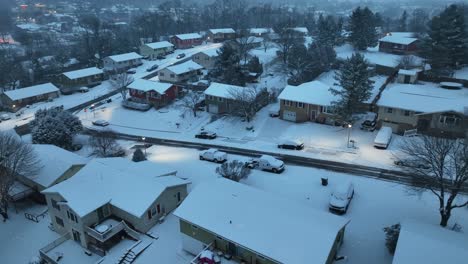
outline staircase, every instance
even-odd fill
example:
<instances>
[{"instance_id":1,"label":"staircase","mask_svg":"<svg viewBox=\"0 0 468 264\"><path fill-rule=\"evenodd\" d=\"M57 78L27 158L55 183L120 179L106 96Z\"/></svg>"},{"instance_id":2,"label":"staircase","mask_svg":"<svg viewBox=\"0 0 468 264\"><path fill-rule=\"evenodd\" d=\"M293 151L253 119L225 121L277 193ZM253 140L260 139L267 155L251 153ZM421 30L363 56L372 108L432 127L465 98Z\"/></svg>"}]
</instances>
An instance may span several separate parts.
<instances>
[{"instance_id":1,"label":"staircase","mask_svg":"<svg viewBox=\"0 0 468 264\"><path fill-rule=\"evenodd\" d=\"M152 240L146 240L142 239L144 240L140 240L133 245L128 249L125 252L118 260L116 264L129 264L133 263L138 256L147 248L152 244Z\"/></svg>"}]
</instances>

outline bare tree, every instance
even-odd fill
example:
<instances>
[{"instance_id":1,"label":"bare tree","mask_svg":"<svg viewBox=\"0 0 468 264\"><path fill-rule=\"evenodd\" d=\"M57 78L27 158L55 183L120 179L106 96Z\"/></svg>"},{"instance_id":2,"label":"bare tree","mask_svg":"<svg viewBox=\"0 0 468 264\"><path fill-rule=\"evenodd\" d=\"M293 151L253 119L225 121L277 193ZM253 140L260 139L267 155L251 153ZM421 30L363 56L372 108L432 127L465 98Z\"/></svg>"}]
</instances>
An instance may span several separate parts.
<instances>
[{"instance_id":1,"label":"bare tree","mask_svg":"<svg viewBox=\"0 0 468 264\"><path fill-rule=\"evenodd\" d=\"M398 62L398 66L403 69L407 70L415 66L416 64L416 62L414 56L410 55L403 55Z\"/></svg>"},{"instance_id":2,"label":"bare tree","mask_svg":"<svg viewBox=\"0 0 468 264\"><path fill-rule=\"evenodd\" d=\"M250 173L250 169L246 166L245 167L245 163L237 160L233 160L233 161L223 163L222 165L216 168L216 173L217 173L223 177L234 181L238 182L242 179L247 178Z\"/></svg>"},{"instance_id":3,"label":"bare tree","mask_svg":"<svg viewBox=\"0 0 468 264\"><path fill-rule=\"evenodd\" d=\"M127 97L127 86L134 81L134 78L130 75L124 72L125 73L116 74L111 77L111 84L113 88L113 89L118 90L120 89L120 92L124 101Z\"/></svg>"},{"instance_id":4,"label":"bare tree","mask_svg":"<svg viewBox=\"0 0 468 264\"><path fill-rule=\"evenodd\" d=\"M252 87L246 87L242 89L229 89L228 92L231 98L231 113L239 115L245 118L248 123L255 115L258 109L259 109L263 102L262 100L264 95L266 96L266 100L268 100L268 92L264 89L259 89Z\"/></svg>"},{"instance_id":5,"label":"bare tree","mask_svg":"<svg viewBox=\"0 0 468 264\"><path fill-rule=\"evenodd\" d=\"M22 175L28 177L34 176L40 168L39 162L33 149L30 144L27 144L20 140L17 135L9 132L0 132L0 213L3 217L4 222L8 217L8 203L10 199L9 194L17 175Z\"/></svg>"},{"instance_id":6,"label":"bare tree","mask_svg":"<svg viewBox=\"0 0 468 264\"><path fill-rule=\"evenodd\" d=\"M89 142L90 145L93 149L92 155L95 155L99 157L108 157L123 156L124 152L121 146L117 142L117 138L115 132L111 130L104 130L102 131L96 132L90 137Z\"/></svg>"},{"instance_id":7,"label":"bare tree","mask_svg":"<svg viewBox=\"0 0 468 264\"><path fill-rule=\"evenodd\" d=\"M281 56L284 64L288 63L288 57L290 53L290 51L294 44L299 43L304 43L304 37L302 37L299 33L294 30L290 28L279 28L278 31L279 38L276 41L279 47Z\"/></svg>"},{"instance_id":8,"label":"bare tree","mask_svg":"<svg viewBox=\"0 0 468 264\"><path fill-rule=\"evenodd\" d=\"M437 197L439 203L440 225L445 227L448 223L453 209L468 206L468 200L466 201L457 203L456 199L458 195L462 190L467 188L466 184L468 181L468 145L458 140L454 140L443 138L438 138L426 136L413 140L407 140L401 145L401 150L406 156L410 157L408 163L413 165L406 168L414 177L416 187L411 188L419 191L427 189Z\"/></svg>"},{"instance_id":9,"label":"bare tree","mask_svg":"<svg viewBox=\"0 0 468 264\"><path fill-rule=\"evenodd\" d=\"M256 37L249 36L248 31L246 30L241 30L241 34L240 32L239 37L237 40L236 39L238 52L240 56L244 62L244 64L247 63L249 52L253 47L253 43L256 41Z\"/></svg>"},{"instance_id":10,"label":"bare tree","mask_svg":"<svg viewBox=\"0 0 468 264\"><path fill-rule=\"evenodd\" d=\"M192 113L193 113L194 117L197 117L197 112L199 104L203 97L201 93L198 93L193 91L189 91L185 97L181 100L181 106Z\"/></svg>"},{"instance_id":11,"label":"bare tree","mask_svg":"<svg viewBox=\"0 0 468 264\"><path fill-rule=\"evenodd\" d=\"M262 46L264 50L265 53L270 47L272 47L272 43L269 41L271 41L269 35L268 37L268 33L267 35L266 33L264 37L263 35Z\"/></svg>"}]
</instances>

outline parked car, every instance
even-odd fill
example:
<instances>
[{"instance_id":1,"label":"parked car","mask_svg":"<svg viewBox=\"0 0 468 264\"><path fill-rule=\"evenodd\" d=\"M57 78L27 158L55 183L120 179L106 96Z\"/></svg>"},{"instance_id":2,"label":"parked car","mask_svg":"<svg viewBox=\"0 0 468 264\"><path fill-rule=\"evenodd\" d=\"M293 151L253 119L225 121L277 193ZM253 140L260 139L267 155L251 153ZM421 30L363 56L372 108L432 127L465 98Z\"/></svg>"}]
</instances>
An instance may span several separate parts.
<instances>
[{"instance_id":1,"label":"parked car","mask_svg":"<svg viewBox=\"0 0 468 264\"><path fill-rule=\"evenodd\" d=\"M390 142L392 138L392 129L393 128L384 126L380 128L379 132L378 132L374 141L374 147L376 148L387 149Z\"/></svg>"},{"instance_id":2,"label":"parked car","mask_svg":"<svg viewBox=\"0 0 468 264\"><path fill-rule=\"evenodd\" d=\"M155 64L151 66L146 69L147 72L150 72L155 70L160 66L157 64Z\"/></svg>"},{"instance_id":3,"label":"parked car","mask_svg":"<svg viewBox=\"0 0 468 264\"><path fill-rule=\"evenodd\" d=\"M200 152L199 157L200 160L206 160L219 163L225 162L227 159L227 154L224 152L220 151L216 149L210 149Z\"/></svg>"},{"instance_id":4,"label":"parked car","mask_svg":"<svg viewBox=\"0 0 468 264\"><path fill-rule=\"evenodd\" d=\"M431 168L429 165L422 163L416 160L410 159L399 159L394 161L394 164L398 166L415 168L427 170Z\"/></svg>"},{"instance_id":5,"label":"parked car","mask_svg":"<svg viewBox=\"0 0 468 264\"><path fill-rule=\"evenodd\" d=\"M176 58L179 59L183 58L187 55L185 53L181 53L179 54L178 54Z\"/></svg>"},{"instance_id":6,"label":"parked car","mask_svg":"<svg viewBox=\"0 0 468 264\"><path fill-rule=\"evenodd\" d=\"M96 120L91 123L96 126L100 126L104 127L109 125L109 123L107 121L103 120Z\"/></svg>"},{"instance_id":7,"label":"parked car","mask_svg":"<svg viewBox=\"0 0 468 264\"><path fill-rule=\"evenodd\" d=\"M351 201L354 196L354 186L352 182L346 182L337 186L330 196L329 205L329 209L331 212L335 212L341 214L343 214L347 212L349 205Z\"/></svg>"},{"instance_id":8,"label":"parked car","mask_svg":"<svg viewBox=\"0 0 468 264\"><path fill-rule=\"evenodd\" d=\"M215 139L217 136L217 134L213 132L207 131L202 131L198 133L195 136L195 138L206 139Z\"/></svg>"},{"instance_id":9,"label":"parked car","mask_svg":"<svg viewBox=\"0 0 468 264\"><path fill-rule=\"evenodd\" d=\"M370 131L374 131L376 128L376 124L378 123L374 120L366 120L362 122L360 128L362 130Z\"/></svg>"},{"instance_id":10,"label":"parked car","mask_svg":"<svg viewBox=\"0 0 468 264\"><path fill-rule=\"evenodd\" d=\"M280 173L284 171L285 169L284 162L273 157L268 155L263 155L259 158L255 158L248 160L244 165L251 169L255 168L259 168L259 169L275 173Z\"/></svg>"},{"instance_id":11,"label":"parked car","mask_svg":"<svg viewBox=\"0 0 468 264\"><path fill-rule=\"evenodd\" d=\"M135 74L136 72L136 70L134 69L130 69L125 72L128 74Z\"/></svg>"},{"instance_id":12,"label":"parked car","mask_svg":"<svg viewBox=\"0 0 468 264\"><path fill-rule=\"evenodd\" d=\"M85 87L80 87L78 90L79 92L84 93L88 92L89 90L89 88Z\"/></svg>"},{"instance_id":13,"label":"parked car","mask_svg":"<svg viewBox=\"0 0 468 264\"><path fill-rule=\"evenodd\" d=\"M277 146L278 148L296 150L302 150L304 147L304 143L298 140L282 140Z\"/></svg>"},{"instance_id":14,"label":"parked car","mask_svg":"<svg viewBox=\"0 0 468 264\"><path fill-rule=\"evenodd\" d=\"M2 114L0 117L1 120L5 121L11 119L11 117L7 114Z\"/></svg>"},{"instance_id":15,"label":"parked car","mask_svg":"<svg viewBox=\"0 0 468 264\"><path fill-rule=\"evenodd\" d=\"M162 55L158 55L156 58L159 60L166 59L166 56Z\"/></svg>"}]
</instances>

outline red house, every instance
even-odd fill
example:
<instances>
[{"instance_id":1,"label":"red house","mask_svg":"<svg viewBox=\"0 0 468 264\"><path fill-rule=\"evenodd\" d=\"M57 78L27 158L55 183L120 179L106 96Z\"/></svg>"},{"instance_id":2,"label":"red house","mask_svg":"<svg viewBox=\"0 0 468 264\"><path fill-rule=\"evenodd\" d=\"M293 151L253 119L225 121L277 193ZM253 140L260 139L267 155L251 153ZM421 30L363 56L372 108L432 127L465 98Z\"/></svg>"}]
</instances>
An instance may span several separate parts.
<instances>
[{"instance_id":1,"label":"red house","mask_svg":"<svg viewBox=\"0 0 468 264\"><path fill-rule=\"evenodd\" d=\"M379 51L382 52L397 54L414 54L417 50L417 45L418 39L413 37L413 34L409 32L393 32L388 34L384 37L379 40Z\"/></svg>"},{"instance_id":2,"label":"red house","mask_svg":"<svg viewBox=\"0 0 468 264\"><path fill-rule=\"evenodd\" d=\"M176 46L177 49L185 49L190 48L194 46L201 45L202 43L202 37L200 34L196 33L189 33L187 34L183 34L175 35L171 37L171 43Z\"/></svg>"},{"instance_id":3,"label":"red house","mask_svg":"<svg viewBox=\"0 0 468 264\"><path fill-rule=\"evenodd\" d=\"M149 104L155 107L155 108L159 108L169 104L171 102L177 97L178 93L178 88L173 84L147 80L143 79L137 79L128 86L129 94L131 96L131 100L137 102Z\"/></svg>"}]
</instances>

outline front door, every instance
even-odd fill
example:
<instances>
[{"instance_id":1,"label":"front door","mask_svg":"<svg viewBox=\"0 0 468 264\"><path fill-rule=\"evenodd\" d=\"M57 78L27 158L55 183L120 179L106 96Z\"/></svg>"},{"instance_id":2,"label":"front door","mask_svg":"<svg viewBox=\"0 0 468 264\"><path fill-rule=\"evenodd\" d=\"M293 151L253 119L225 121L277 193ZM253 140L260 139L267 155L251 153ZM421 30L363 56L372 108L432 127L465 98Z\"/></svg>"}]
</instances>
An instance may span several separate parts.
<instances>
[{"instance_id":1,"label":"front door","mask_svg":"<svg viewBox=\"0 0 468 264\"><path fill-rule=\"evenodd\" d=\"M229 242L228 247L228 253L232 256L237 256L237 246L233 243Z\"/></svg>"},{"instance_id":2,"label":"front door","mask_svg":"<svg viewBox=\"0 0 468 264\"><path fill-rule=\"evenodd\" d=\"M315 121L316 117L316 110L311 110L310 119L311 121Z\"/></svg>"},{"instance_id":3,"label":"front door","mask_svg":"<svg viewBox=\"0 0 468 264\"><path fill-rule=\"evenodd\" d=\"M73 229L72 228L72 232L74 241L79 242L77 243L81 243L80 233L77 231Z\"/></svg>"},{"instance_id":4,"label":"front door","mask_svg":"<svg viewBox=\"0 0 468 264\"><path fill-rule=\"evenodd\" d=\"M410 82L410 80L411 76L407 75L405 75L404 78L404 82L405 84L409 84Z\"/></svg>"},{"instance_id":5,"label":"front door","mask_svg":"<svg viewBox=\"0 0 468 264\"><path fill-rule=\"evenodd\" d=\"M101 207L97 209L98 221L100 222L104 217L103 211L102 207Z\"/></svg>"}]
</instances>

